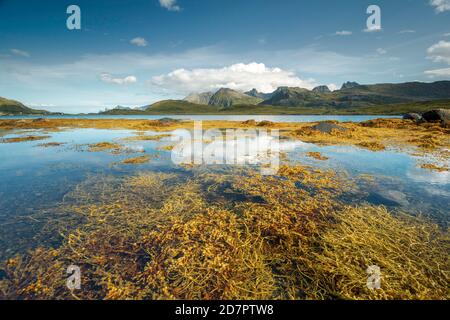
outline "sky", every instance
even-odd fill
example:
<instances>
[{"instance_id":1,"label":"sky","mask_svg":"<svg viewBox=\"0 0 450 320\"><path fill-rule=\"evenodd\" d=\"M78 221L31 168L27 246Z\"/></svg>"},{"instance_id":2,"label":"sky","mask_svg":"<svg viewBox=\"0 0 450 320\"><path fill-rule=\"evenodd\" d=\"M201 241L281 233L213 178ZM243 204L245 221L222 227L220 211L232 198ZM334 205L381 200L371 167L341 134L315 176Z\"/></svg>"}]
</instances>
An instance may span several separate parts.
<instances>
[{"instance_id":1,"label":"sky","mask_svg":"<svg viewBox=\"0 0 450 320\"><path fill-rule=\"evenodd\" d=\"M326 85L338 90L344 81L356 81L362 84L450 80L450 0L348 0L344 1L324 0L305 1L301 0L53 0L0 0L0 96L20 101L28 106L63 112L94 112L119 105L133 107L144 106L160 100L182 98L191 92L213 91L223 87L244 91L255 88L263 92L270 92L281 86L296 86L310 89L318 85ZM377 5L381 10L381 28L367 31L367 7ZM80 7L81 30L67 29L67 9L71 4Z\"/></svg>"}]
</instances>

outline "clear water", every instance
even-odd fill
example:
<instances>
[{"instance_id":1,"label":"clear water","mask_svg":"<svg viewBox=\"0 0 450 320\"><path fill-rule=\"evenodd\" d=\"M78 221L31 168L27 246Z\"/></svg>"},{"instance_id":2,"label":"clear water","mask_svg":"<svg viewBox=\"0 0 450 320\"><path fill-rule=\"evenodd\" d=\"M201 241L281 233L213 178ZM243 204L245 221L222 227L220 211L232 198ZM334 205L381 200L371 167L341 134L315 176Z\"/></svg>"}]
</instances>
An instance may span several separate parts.
<instances>
[{"instance_id":1,"label":"clear water","mask_svg":"<svg viewBox=\"0 0 450 320\"><path fill-rule=\"evenodd\" d=\"M261 121L266 120L274 122L313 122L333 120L343 122L361 122L379 118L398 118L398 116L365 115L62 115L53 115L44 117L48 118L61 119L136 119L157 120L163 118L170 118L184 120L200 120L204 121L211 120L236 121L243 121L250 120ZM43 116L2 116L0 119L23 119L38 118Z\"/></svg>"},{"instance_id":2,"label":"clear water","mask_svg":"<svg viewBox=\"0 0 450 320\"><path fill-rule=\"evenodd\" d=\"M178 170L171 160L171 152L160 148L171 143L169 137L158 141L127 141L122 138L135 136L137 132L126 130L75 129L66 131L46 133L38 130L26 132L35 135L51 135L49 139L29 142L11 143L0 143L0 224L0 258L15 253L14 247L26 248L35 245L37 240L32 236L44 226L30 218L34 213L56 206L78 184L90 176L103 175L128 175L144 170ZM434 172L419 168L418 163L422 159L398 150L389 150L382 152L374 152L354 147L342 146L319 146L298 141L283 141L281 147L291 161L344 173L359 185L359 192L346 195L345 201L352 203L366 202L385 205L397 210L402 210L415 214L421 213L429 216L442 225L448 224L450 196L450 172ZM116 155L106 152L86 152L86 144L96 143L105 141L119 142L131 150L129 154L120 154ZM125 165L120 163L123 159L142 155L142 150L149 155L158 155L148 163L140 165ZM319 161L306 156L309 151L317 151L330 159L327 161ZM41 147L40 143L61 142L65 145L54 147ZM3 132L3 138L14 137L25 133Z\"/></svg>"}]
</instances>

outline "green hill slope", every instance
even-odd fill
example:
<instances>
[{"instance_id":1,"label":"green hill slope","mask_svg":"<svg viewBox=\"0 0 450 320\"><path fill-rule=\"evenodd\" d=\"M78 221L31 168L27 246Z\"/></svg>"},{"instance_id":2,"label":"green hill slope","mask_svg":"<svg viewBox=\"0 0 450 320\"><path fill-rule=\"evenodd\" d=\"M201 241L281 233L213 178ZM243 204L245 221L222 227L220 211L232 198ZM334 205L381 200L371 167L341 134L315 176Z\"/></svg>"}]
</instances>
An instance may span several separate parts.
<instances>
[{"instance_id":1,"label":"green hill slope","mask_svg":"<svg viewBox=\"0 0 450 320\"><path fill-rule=\"evenodd\" d=\"M222 88L213 95L209 101L209 105L216 106L224 108L228 108L234 105L246 104L251 105L255 105L263 101L263 99L247 95L234 90L229 89L225 88Z\"/></svg>"},{"instance_id":2,"label":"green hill slope","mask_svg":"<svg viewBox=\"0 0 450 320\"><path fill-rule=\"evenodd\" d=\"M17 101L4 98L0 97L0 115L27 115L40 114L44 115L46 114L50 114L50 112L44 110L40 110L32 109L28 107Z\"/></svg>"}]
</instances>

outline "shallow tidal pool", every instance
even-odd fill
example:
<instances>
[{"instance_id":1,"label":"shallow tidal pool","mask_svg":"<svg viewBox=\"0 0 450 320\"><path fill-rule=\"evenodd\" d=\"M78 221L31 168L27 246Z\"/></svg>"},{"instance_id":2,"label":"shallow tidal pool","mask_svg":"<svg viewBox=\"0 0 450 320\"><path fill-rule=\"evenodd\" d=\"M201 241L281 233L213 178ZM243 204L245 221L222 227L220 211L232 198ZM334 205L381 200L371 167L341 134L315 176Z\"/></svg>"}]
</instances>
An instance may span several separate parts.
<instances>
[{"instance_id":1,"label":"shallow tidal pool","mask_svg":"<svg viewBox=\"0 0 450 320\"><path fill-rule=\"evenodd\" d=\"M3 132L0 148L0 225L0 260L5 260L39 247L58 247L64 239L63 233L75 230L83 221L59 208L75 204L80 207L93 201L89 198L90 190L98 196L96 202L108 205L108 194L98 195L99 184L103 183L105 187L101 194L122 189L122 179L150 173L188 177L192 174L185 167L174 164L171 157L172 136L179 133L167 132L139 132L128 130L79 129L63 129L53 132L35 130ZM290 139L281 139L278 147L281 153L281 165L295 166L300 165L310 169L331 172L347 183L336 199L346 205L358 207L367 205L384 206L392 213L403 212L413 216L423 216L438 224L444 231L448 226L450 195L450 175L449 171L437 172L421 168L419 164L431 161L425 156L415 156L406 150L390 149L375 152L352 146L323 146ZM261 164L257 158L252 164L238 165L199 165L196 171L205 171L205 175L197 174L195 181L208 190L213 189L215 193L209 201L220 203L226 208L246 201L262 204L264 194L241 194L228 183L228 177L237 176L243 172L240 168L258 168ZM295 187L314 193L313 187L298 182ZM210 173L214 173L221 180L218 187L211 183ZM31 141L11 142L16 138L34 136ZM141 163L123 161L136 158L146 157ZM211 145L212 141L205 141L204 146ZM108 142L107 148L102 149L104 142ZM157 188L148 192L158 192ZM174 179L175 188L178 180Z\"/></svg>"}]
</instances>

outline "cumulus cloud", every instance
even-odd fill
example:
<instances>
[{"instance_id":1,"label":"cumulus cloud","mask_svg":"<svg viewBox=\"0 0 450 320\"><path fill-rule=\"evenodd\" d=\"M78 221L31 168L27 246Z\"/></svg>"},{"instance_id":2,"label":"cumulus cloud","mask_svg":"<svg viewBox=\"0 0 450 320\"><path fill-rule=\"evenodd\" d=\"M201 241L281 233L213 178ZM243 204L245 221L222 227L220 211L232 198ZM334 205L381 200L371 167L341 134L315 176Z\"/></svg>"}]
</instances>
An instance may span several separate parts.
<instances>
[{"instance_id":1,"label":"cumulus cloud","mask_svg":"<svg viewBox=\"0 0 450 320\"><path fill-rule=\"evenodd\" d=\"M159 0L161 7L165 8L170 11L180 11L181 9L182 8L178 5L177 4L177 0Z\"/></svg>"},{"instance_id":2,"label":"cumulus cloud","mask_svg":"<svg viewBox=\"0 0 450 320\"><path fill-rule=\"evenodd\" d=\"M440 41L432 46L427 50L428 56L427 58L437 63L443 63L450 64L450 42L444 41ZM425 71L425 74L431 77L446 77L450 76L450 68L441 68L443 69L438 69Z\"/></svg>"},{"instance_id":3,"label":"cumulus cloud","mask_svg":"<svg viewBox=\"0 0 450 320\"><path fill-rule=\"evenodd\" d=\"M145 38L139 37L137 37L132 39L131 38L130 43L139 47L145 47L149 44L148 43Z\"/></svg>"},{"instance_id":4,"label":"cumulus cloud","mask_svg":"<svg viewBox=\"0 0 450 320\"><path fill-rule=\"evenodd\" d=\"M437 13L441 13L450 10L450 0L430 0L430 5L436 8L435 9L435 10Z\"/></svg>"},{"instance_id":5,"label":"cumulus cloud","mask_svg":"<svg viewBox=\"0 0 450 320\"><path fill-rule=\"evenodd\" d=\"M428 54L428 58L437 63L442 62L450 64L450 42L448 41L441 41L428 48L427 52Z\"/></svg>"},{"instance_id":6,"label":"cumulus cloud","mask_svg":"<svg viewBox=\"0 0 450 320\"><path fill-rule=\"evenodd\" d=\"M382 48L379 48L376 50L379 55L383 55L387 53L387 51L386 50Z\"/></svg>"},{"instance_id":7,"label":"cumulus cloud","mask_svg":"<svg viewBox=\"0 0 450 320\"><path fill-rule=\"evenodd\" d=\"M14 49L10 49L11 53L12 53L18 56L25 57L30 57L30 54L26 51L25 51L18 49L12 48Z\"/></svg>"},{"instance_id":8,"label":"cumulus cloud","mask_svg":"<svg viewBox=\"0 0 450 320\"><path fill-rule=\"evenodd\" d=\"M111 74L107 73L103 73L102 75L101 73L100 79L104 82L114 84L122 85L135 83L137 82L137 78L135 76L131 75L123 78L113 77Z\"/></svg>"},{"instance_id":9,"label":"cumulus cloud","mask_svg":"<svg viewBox=\"0 0 450 320\"><path fill-rule=\"evenodd\" d=\"M431 77L446 77L450 76L450 68L444 68L442 69L438 69L425 71L425 75L426 74Z\"/></svg>"},{"instance_id":10,"label":"cumulus cloud","mask_svg":"<svg viewBox=\"0 0 450 320\"><path fill-rule=\"evenodd\" d=\"M236 90L242 91L251 90L253 87L262 92L272 92L277 88L281 86L292 86L312 89L315 84L313 80L303 80L299 78L292 72L286 71L279 68L270 68L265 66L265 64L253 62L248 64L240 63L221 68L213 69L191 69L193 70L179 69L175 70L167 74L153 77L151 81L154 85L186 93L194 91L204 91L215 90L224 87Z\"/></svg>"},{"instance_id":11,"label":"cumulus cloud","mask_svg":"<svg viewBox=\"0 0 450 320\"><path fill-rule=\"evenodd\" d=\"M351 31L343 30L341 31L336 31L335 35L342 36L348 36L352 35L352 32Z\"/></svg>"}]
</instances>

